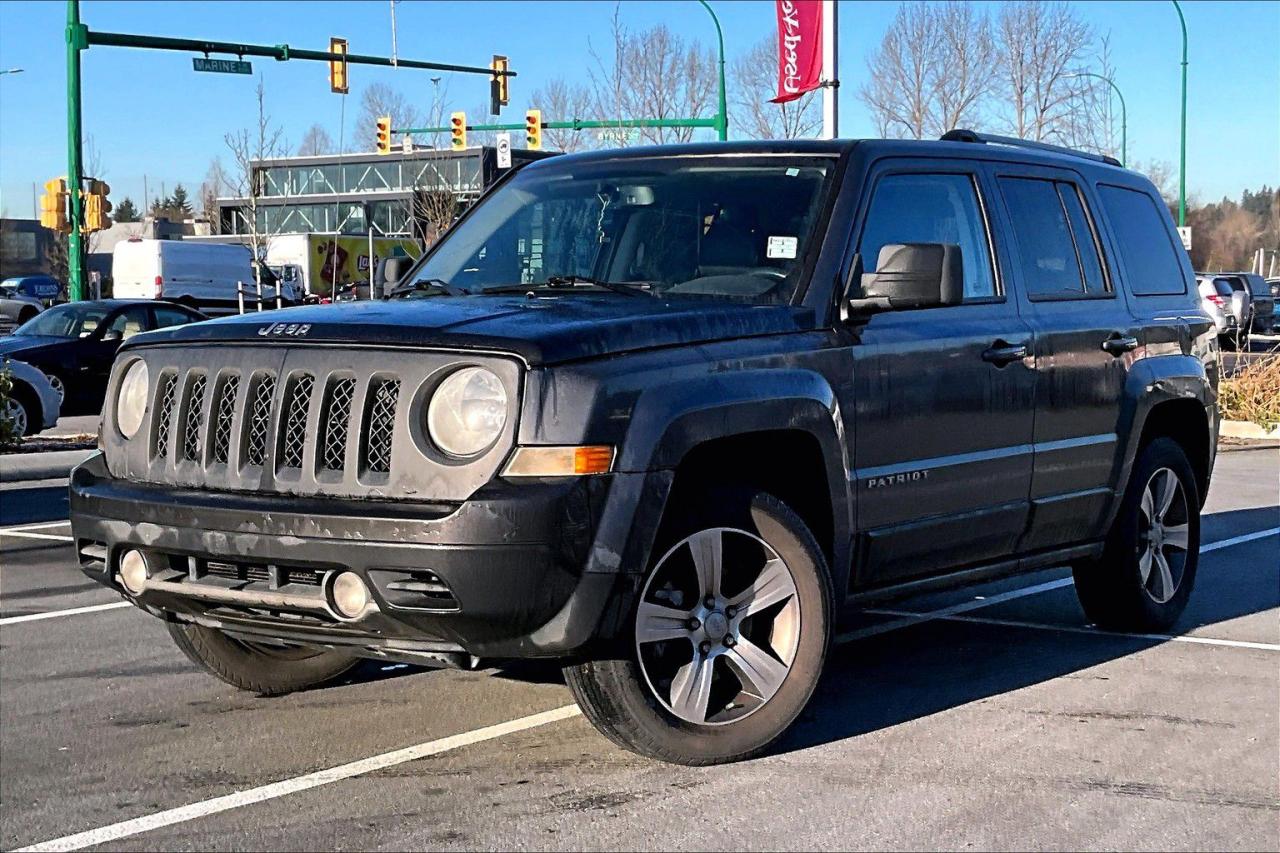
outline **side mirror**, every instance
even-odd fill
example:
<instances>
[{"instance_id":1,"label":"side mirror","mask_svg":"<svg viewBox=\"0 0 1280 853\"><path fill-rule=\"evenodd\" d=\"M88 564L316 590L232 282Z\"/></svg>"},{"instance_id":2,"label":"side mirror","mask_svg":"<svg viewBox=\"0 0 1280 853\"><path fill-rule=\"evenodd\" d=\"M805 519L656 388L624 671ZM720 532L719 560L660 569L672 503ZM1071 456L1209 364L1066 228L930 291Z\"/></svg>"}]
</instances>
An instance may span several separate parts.
<instances>
[{"instance_id":1,"label":"side mirror","mask_svg":"<svg viewBox=\"0 0 1280 853\"><path fill-rule=\"evenodd\" d=\"M886 244L881 248L875 272L861 275L861 296L848 300L849 309L853 311L882 310L905 310L959 305L963 300L963 268L962 251L959 245L935 243Z\"/></svg>"},{"instance_id":2,"label":"side mirror","mask_svg":"<svg viewBox=\"0 0 1280 853\"><path fill-rule=\"evenodd\" d=\"M102 340L105 342L115 342L123 340L123 332L118 329L109 329L102 335Z\"/></svg>"}]
</instances>

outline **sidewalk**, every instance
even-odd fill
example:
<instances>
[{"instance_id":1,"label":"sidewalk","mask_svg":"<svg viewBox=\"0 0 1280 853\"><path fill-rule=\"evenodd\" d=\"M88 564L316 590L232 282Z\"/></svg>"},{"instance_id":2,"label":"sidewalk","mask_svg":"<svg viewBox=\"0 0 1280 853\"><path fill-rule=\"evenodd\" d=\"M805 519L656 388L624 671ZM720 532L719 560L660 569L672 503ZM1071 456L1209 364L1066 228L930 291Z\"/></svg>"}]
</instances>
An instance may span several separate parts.
<instances>
[{"instance_id":1,"label":"sidewalk","mask_svg":"<svg viewBox=\"0 0 1280 853\"><path fill-rule=\"evenodd\" d=\"M0 483L60 479L67 479L71 469L96 452L96 448L35 453L17 453L0 455Z\"/></svg>"}]
</instances>

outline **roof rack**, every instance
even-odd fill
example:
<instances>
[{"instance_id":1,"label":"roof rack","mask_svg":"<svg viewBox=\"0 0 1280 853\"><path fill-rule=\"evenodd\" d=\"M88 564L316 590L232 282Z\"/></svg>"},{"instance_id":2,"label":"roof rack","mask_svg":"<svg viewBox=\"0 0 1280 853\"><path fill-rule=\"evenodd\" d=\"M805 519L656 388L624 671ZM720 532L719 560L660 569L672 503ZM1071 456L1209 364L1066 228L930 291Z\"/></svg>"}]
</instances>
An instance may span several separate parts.
<instances>
[{"instance_id":1,"label":"roof rack","mask_svg":"<svg viewBox=\"0 0 1280 853\"><path fill-rule=\"evenodd\" d=\"M958 128L948 131L939 138L943 141L996 144L1044 151L1087 159L1119 167L1124 167L1117 159L1110 156L1081 151L1063 146L1006 136L982 133L967 129Z\"/></svg>"}]
</instances>

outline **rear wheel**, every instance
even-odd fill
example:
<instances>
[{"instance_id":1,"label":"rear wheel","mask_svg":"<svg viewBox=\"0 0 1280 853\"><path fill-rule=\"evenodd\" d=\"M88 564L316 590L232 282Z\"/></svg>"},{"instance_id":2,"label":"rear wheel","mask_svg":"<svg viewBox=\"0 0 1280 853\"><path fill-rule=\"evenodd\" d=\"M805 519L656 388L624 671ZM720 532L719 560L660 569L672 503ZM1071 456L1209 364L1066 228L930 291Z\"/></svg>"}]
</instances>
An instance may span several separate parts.
<instances>
[{"instance_id":1,"label":"rear wheel","mask_svg":"<svg viewBox=\"0 0 1280 853\"><path fill-rule=\"evenodd\" d=\"M1101 559L1074 566L1075 587L1087 616L1101 627L1119 630L1149 631L1168 628L1178 619L1185 607L1193 587L1197 568L1200 537L1199 497L1195 476L1181 446L1170 438L1157 438L1140 451Z\"/></svg>"},{"instance_id":2,"label":"rear wheel","mask_svg":"<svg viewBox=\"0 0 1280 853\"><path fill-rule=\"evenodd\" d=\"M612 659L591 661L565 668L566 681L588 719L611 740L642 755L681 764L704 765L744 759L764 751L792 724L812 695L825 658L829 633L830 595L825 559L803 521L787 506L766 493L726 489L675 511L677 517L667 519L633 617L626 649Z\"/></svg>"},{"instance_id":3,"label":"rear wheel","mask_svg":"<svg viewBox=\"0 0 1280 853\"><path fill-rule=\"evenodd\" d=\"M0 413L11 426L12 434L17 437L24 437L30 433L32 422L27 407L20 398L11 395L5 401L3 412Z\"/></svg>"},{"instance_id":4,"label":"rear wheel","mask_svg":"<svg viewBox=\"0 0 1280 853\"><path fill-rule=\"evenodd\" d=\"M169 622L168 629L177 646L194 662L223 681L242 690L264 695L278 695L305 689L326 683L344 674L358 663L360 659L341 652L288 645L277 645L240 640L215 629L187 623Z\"/></svg>"}]
</instances>

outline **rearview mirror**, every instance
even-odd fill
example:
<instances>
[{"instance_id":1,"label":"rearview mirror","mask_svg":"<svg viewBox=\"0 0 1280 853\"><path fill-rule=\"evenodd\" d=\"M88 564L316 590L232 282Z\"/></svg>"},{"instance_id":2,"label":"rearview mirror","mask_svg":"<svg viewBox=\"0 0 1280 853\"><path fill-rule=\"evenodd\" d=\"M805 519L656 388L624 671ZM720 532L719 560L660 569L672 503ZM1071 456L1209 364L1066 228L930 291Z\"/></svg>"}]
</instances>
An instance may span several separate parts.
<instances>
[{"instance_id":1,"label":"rearview mirror","mask_svg":"<svg viewBox=\"0 0 1280 853\"><path fill-rule=\"evenodd\" d=\"M959 245L935 243L886 244L880 251L875 272L861 275L861 295L849 300L850 310L906 310L959 305L963 300L963 272L962 251Z\"/></svg>"}]
</instances>

